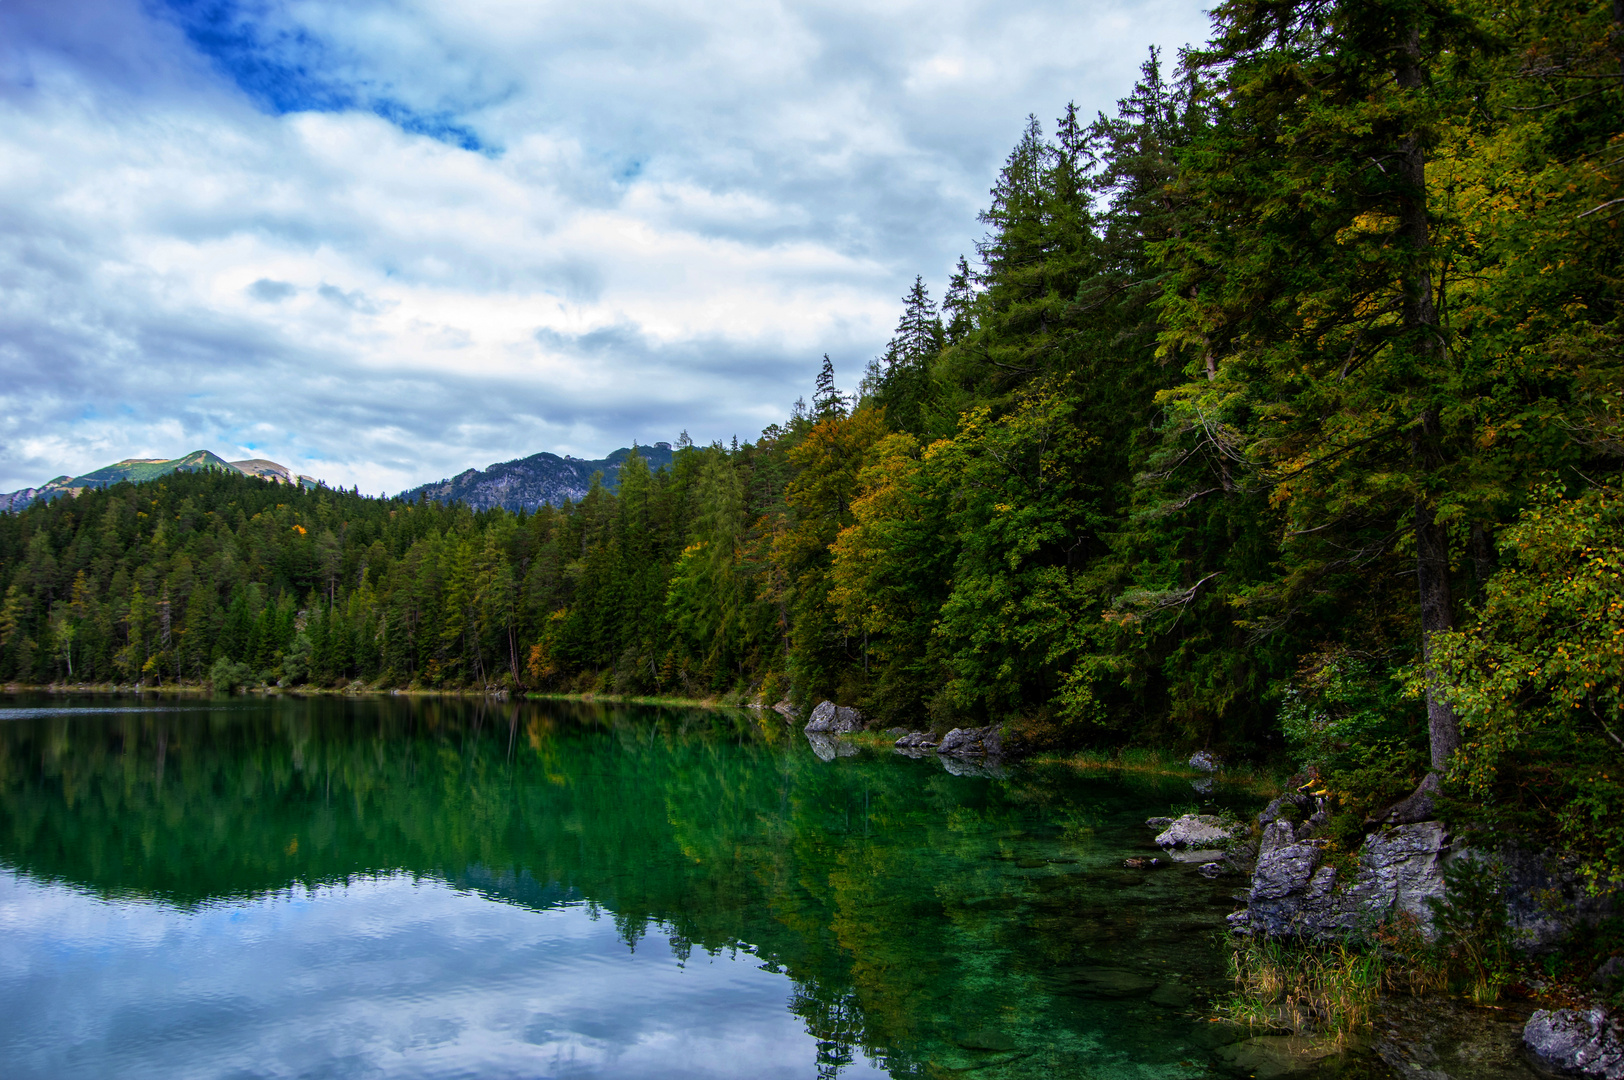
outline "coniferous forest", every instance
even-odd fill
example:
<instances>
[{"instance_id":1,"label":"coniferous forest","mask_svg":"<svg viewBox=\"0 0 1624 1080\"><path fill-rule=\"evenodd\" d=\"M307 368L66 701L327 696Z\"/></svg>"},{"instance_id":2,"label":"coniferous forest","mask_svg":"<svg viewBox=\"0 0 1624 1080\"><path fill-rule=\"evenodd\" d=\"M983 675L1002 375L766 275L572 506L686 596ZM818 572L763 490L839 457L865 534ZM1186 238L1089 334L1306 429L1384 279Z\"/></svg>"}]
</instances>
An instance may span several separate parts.
<instances>
[{"instance_id":1,"label":"coniferous forest","mask_svg":"<svg viewBox=\"0 0 1624 1080\"><path fill-rule=\"evenodd\" d=\"M982 237L936 289L915 281L888 347L854 387L841 388L826 357L811 400L749 443L683 447L666 470L628 460L617 487L529 515L294 489L247 477L198 472L77 495L0 518L0 679L26 682L470 688L841 701L883 721L918 727L1011 721L1033 745L1208 745L1244 755L1286 750L1316 768L1354 821L1432 781L1486 823L1550 834L1584 857L1593 876L1624 880L1624 370L1624 25L1606 0L1231 1L1216 8L1211 41L1173 58L1152 53L1112 115L1030 118L991 188Z\"/></svg>"}]
</instances>

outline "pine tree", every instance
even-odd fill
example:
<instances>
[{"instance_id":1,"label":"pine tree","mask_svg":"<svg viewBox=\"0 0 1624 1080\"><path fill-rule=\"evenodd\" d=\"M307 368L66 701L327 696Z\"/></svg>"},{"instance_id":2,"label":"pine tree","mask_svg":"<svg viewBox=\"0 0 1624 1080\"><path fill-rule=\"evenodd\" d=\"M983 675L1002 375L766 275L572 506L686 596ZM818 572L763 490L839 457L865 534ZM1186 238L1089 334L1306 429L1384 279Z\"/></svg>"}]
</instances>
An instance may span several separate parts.
<instances>
[{"instance_id":1,"label":"pine tree","mask_svg":"<svg viewBox=\"0 0 1624 1080\"><path fill-rule=\"evenodd\" d=\"M843 418L847 413L847 404L841 391L835 386L833 365L829 355L825 353L820 371L817 377L813 403L812 415L815 421Z\"/></svg>"}]
</instances>

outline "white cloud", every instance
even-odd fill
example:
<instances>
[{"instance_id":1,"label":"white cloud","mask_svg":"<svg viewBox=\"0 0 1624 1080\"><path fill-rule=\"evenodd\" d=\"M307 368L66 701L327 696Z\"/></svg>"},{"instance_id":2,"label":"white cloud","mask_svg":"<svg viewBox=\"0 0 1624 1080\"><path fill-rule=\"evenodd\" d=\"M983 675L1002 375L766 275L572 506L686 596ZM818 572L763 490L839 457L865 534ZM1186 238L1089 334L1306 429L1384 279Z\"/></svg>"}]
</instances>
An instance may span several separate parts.
<instances>
[{"instance_id":1,"label":"white cloud","mask_svg":"<svg viewBox=\"0 0 1624 1080\"><path fill-rule=\"evenodd\" d=\"M687 429L700 438L750 437L804 390L825 350L850 382L889 335L904 287L920 271L937 287L978 232L974 216L1027 111L1051 118L1074 96L1085 109L1105 108L1130 85L1145 46L1199 38L1205 25L1196 4L1167 0L1089 5L901 4L543 4L507 0L212 3L245 48L218 46L198 33L196 4L175 0L161 19L134 0L100 0L90 21L32 0L0 12L0 218L0 491L129 456L169 456L200 447L269 456L332 481L378 492L543 449L588 456Z\"/></svg>"}]
</instances>

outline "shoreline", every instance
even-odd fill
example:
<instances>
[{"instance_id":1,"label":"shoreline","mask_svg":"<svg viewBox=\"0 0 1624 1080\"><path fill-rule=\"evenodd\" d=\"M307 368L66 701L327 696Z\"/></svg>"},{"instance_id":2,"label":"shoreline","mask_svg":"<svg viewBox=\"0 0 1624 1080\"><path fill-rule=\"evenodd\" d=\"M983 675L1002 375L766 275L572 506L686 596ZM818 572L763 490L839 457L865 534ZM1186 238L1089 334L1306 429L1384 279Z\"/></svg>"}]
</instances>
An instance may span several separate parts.
<instances>
[{"instance_id":1,"label":"shoreline","mask_svg":"<svg viewBox=\"0 0 1624 1080\"><path fill-rule=\"evenodd\" d=\"M505 690L496 692L470 688L352 687L317 687L306 684L293 687L248 687L233 693L220 694L207 685L176 683L152 686L105 683L91 684L35 684L9 683L0 686L0 692L8 694L34 693L55 695L74 694L99 695L148 695L213 698L245 696L346 697L440 697L477 698L501 701L568 701L582 703L618 704L703 708L755 712L767 711L759 707L729 704L716 698L655 697L585 693L513 693Z\"/></svg>"}]
</instances>

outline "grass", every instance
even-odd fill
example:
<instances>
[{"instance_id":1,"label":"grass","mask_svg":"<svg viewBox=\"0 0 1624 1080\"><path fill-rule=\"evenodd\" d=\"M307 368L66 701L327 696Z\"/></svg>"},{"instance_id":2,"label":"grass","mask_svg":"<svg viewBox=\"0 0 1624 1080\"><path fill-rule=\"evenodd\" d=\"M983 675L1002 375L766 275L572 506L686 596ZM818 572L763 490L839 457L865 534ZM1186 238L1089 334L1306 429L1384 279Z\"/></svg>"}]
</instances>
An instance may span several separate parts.
<instances>
[{"instance_id":1,"label":"grass","mask_svg":"<svg viewBox=\"0 0 1624 1080\"><path fill-rule=\"evenodd\" d=\"M1362 942L1347 942L1306 944L1279 939L1247 938L1232 942L1229 969L1238 991L1217 1010L1223 1018L1251 1027L1302 1035L1325 1033L1342 1045L1368 1029L1384 982L1385 966L1380 949Z\"/></svg>"}]
</instances>

